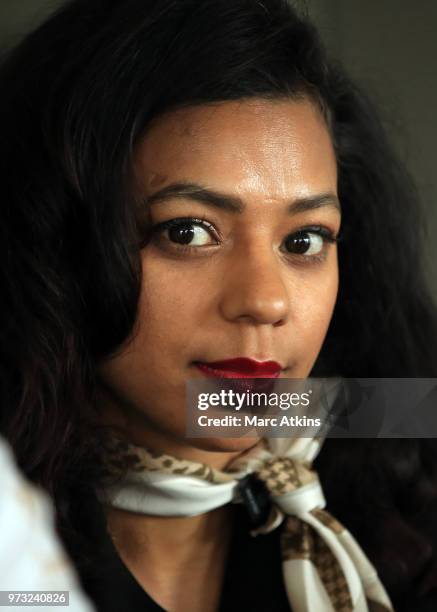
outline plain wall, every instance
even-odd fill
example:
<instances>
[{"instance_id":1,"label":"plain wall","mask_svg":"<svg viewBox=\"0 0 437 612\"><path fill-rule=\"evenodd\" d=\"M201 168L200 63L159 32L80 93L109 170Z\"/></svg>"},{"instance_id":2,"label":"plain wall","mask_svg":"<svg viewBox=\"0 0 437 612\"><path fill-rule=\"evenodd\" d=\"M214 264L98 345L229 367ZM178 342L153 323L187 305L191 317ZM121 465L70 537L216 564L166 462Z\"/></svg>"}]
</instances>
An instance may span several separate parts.
<instances>
[{"instance_id":1,"label":"plain wall","mask_svg":"<svg viewBox=\"0 0 437 612\"><path fill-rule=\"evenodd\" d=\"M437 298L437 170L436 166L437 120L437 2L433 0L309 0L307 4L311 14L318 25L325 43L332 54L339 58L351 74L367 89L378 104L387 129L398 152L415 180L426 208L428 237L425 246L427 257L427 271L434 294Z\"/></svg>"},{"instance_id":2,"label":"plain wall","mask_svg":"<svg viewBox=\"0 0 437 612\"><path fill-rule=\"evenodd\" d=\"M37 26L45 17L62 4L62 0L0 0L0 47L7 47L17 41L30 30Z\"/></svg>"}]
</instances>

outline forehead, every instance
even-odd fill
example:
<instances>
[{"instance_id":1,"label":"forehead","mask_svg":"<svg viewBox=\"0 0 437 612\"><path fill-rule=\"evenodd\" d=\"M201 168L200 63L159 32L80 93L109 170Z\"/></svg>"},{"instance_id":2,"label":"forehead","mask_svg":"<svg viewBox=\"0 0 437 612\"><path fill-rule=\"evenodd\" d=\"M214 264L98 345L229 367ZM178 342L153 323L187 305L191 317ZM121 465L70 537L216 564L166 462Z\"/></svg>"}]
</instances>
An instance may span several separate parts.
<instances>
[{"instance_id":1,"label":"forehead","mask_svg":"<svg viewBox=\"0 0 437 612\"><path fill-rule=\"evenodd\" d=\"M294 193L303 195L312 189L327 188L335 189L337 176L335 155L327 126L318 108L308 100L280 100L271 101L255 99L189 107L170 112L154 120L135 151L135 172L143 187L149 192L175 181L193 181L234 191L268 191L270 195L280 197L283 192L289 192L292 186Z\"/></svg>"}]
</instances>

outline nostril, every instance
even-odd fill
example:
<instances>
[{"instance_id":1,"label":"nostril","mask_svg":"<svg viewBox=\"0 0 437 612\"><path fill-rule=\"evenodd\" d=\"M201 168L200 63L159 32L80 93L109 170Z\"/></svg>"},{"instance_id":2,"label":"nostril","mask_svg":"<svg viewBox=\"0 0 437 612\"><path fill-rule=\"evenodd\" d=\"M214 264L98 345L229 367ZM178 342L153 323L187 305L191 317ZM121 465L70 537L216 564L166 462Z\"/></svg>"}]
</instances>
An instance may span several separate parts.
<instances>
[{"instance_id":1,"label":"nostril","mask_svg":"<svg viewBox=\"0 0 437 612\"><path fill-rule=\"evenodd\" d=\"M281 318L272 325L275 327L281 327L286 324L286 320L285 318Z\"/></svg>"}]
</instances>

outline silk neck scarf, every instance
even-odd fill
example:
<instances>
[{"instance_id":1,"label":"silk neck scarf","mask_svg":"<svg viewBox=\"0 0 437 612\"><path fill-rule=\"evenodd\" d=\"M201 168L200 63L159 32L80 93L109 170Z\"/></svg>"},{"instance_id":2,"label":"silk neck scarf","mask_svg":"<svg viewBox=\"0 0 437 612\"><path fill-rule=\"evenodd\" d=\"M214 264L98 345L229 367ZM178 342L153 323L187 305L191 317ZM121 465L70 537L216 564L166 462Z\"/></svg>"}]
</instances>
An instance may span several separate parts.
<instances>
[{"instance_id":1,"label":"silk neck scarf","mask_svg":"<svg viewBox=\"0 0 437 612\"><path fill-rule=\"evenodd\" d=\"M245 503L254 516L262 507L263 496L257 495L254 483L262 486L268 497L268 506L261 523L251 530L251 536L260 536L281 526L281 551L284 583L292 612L386 612L394 610L373 566L349 531L324 509L326 504L317 473L310 467L322 444L322 438L264 438L247 451L242 453L221 471L204 464L177 458L166 454L152 452L113 436L105 446L104 457L105 471L117 479L97 492L100 502L125 510L151 515L170 516L192 516L207 512L228 503Z\"/></svg>"}]
</instances>

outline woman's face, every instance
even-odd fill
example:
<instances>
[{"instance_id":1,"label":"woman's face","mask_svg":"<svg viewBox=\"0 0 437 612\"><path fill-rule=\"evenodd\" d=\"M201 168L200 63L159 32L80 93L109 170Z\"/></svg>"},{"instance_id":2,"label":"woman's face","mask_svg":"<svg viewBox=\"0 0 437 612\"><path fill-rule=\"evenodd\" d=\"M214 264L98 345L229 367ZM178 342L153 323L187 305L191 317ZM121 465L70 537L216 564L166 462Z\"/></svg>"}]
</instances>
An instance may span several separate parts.
<instances>
[{"instance_id":1,"label":"woman's face","mask_svg":"<svg viewBox=\"0 0 437 612\"><path fill-rule=\"evenodd\" d=\"M309 101L252 99L179 109L156 119L135 151L135 172L144 212L152 228L152 237L142 252L143 280L135 332L117 356L101 365L102 394L100 407L107 420L125 427L132 441L174 454L218 464L255 443L253 438L185 439L185 380L205 376L194 364L248 356L257 361L274 360L282 364L281 378L307 378L321 348L332 314L338 290L337 245L328 238L337 236L340 226L335 155L328 130L319 110ZM168 228L166 222L183 219L183 226Z\"/></svg>"}]
</instances>

